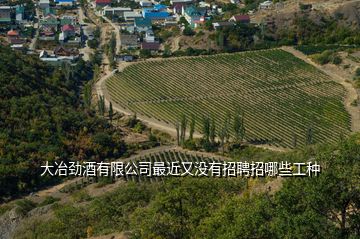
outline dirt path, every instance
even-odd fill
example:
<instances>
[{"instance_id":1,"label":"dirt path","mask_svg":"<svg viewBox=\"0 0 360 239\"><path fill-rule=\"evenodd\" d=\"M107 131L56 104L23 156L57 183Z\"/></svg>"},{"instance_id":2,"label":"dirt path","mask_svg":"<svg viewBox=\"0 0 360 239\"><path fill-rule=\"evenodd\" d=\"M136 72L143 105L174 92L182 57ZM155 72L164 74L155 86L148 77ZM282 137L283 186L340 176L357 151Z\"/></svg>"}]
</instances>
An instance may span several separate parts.
<instances>
[{"instance_id":1,"label":"dirt path","mask_svg":"<svg viewBox=\"0 0 360 239\"><path fill-rule=\"evenodd\" d=\"M319 65L310 60L306 55L301 52L296 50L292 47L282 47L282 49L288 52L310 64L314 66L328 75L332 77L333 80L340 84L345 88L347 93L345 97L344 102L346 108L351 117L351 128L353 132L360 132L360 107L352 106L351 103L359 98L357 91L350 82L348 81L352 79L348 79L337 70L333 68L328 67Z\"/></svg>"}]
</instances>

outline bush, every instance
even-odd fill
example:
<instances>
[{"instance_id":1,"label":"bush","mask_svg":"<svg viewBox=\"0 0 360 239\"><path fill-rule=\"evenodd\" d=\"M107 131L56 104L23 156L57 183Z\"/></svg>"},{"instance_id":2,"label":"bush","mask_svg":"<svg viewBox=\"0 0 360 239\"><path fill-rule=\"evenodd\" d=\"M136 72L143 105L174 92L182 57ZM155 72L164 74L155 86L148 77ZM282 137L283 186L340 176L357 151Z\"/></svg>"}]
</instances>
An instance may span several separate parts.
<instances>
[{"instance_id":1,"label":"bush","mask_svg":"<svg viewBox=\"0 0 360 239\"><path fill-rule=\"evenodd\" d=\"M16 202L17 207L16 208L16 213L20 214L24 216L28 214L27 213L36 207L36 203L33 202L27 199L23 199Z\"/></svg>"},{"instance_id":2,"label":"bush","mask_svg":"<svg viewBox=\"0 0 360 239\"><path fill-rule=\"evenodd\" d=\"M79 190L81 191L77 191L71 195L73 199L74 202L81 202L90 201L92 199L90 195L88 194L86 190Z\"/></svg>"},{"instance_id":3,"label":"bush","mask_svg":"<svg viewBox=\"0 0 360 239\"><path fill-rule=\"evenodd\" d=\"M55 198L51 196L47 196L38 206L40 207L45 206L51 204L60 200L59 198Z\"/></svg>"},{"instance_id":4,"label":"bush","mask_svg":"<svg viewBox=\"0 0 360 239\"><path fill-rule=\"evenodd\" d=\"M196 33L188 26L187 25L183 31L183 35L188 36L192 36Z\"/></svg>"}]
</instances>

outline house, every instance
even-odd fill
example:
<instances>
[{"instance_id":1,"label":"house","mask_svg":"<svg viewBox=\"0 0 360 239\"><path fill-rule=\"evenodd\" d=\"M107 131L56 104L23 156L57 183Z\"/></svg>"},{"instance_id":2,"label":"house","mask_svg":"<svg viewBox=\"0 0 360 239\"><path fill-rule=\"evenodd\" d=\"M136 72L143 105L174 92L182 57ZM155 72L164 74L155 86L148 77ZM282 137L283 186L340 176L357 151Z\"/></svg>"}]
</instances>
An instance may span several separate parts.
<instances>
[{"instance_id":1,"label":"house","mask_svg":"<svg viewBox=\"0 0 360 239\"><path fill-rule=\"evenodd\" d=\"M217 30L221 29L225 27L230 27L235 25L235 23L233 22L216 22L212 23L214 29Z\"/></svg>"},{"instance_id":2,"label":"house","mask_svg":"<svg viewBox=\"0 0 360 239\"><path fill-rule=\"evenodd\" d=\"M53 8L49 7L44 9L43 8L43 13L44 17L48 16L49 15L54 15L52 16L56 17L55 14L55 10Z\"/></svg>"},{"instance_id":3,"label":"house","mask_svg":"<svg viewBox=\"0 0 360 239\"><path fill-rule=\"evenodd\" d=\"M49 15L39 21L39 23L40 29L49 28L53 29L56 32L58 29L58 25L59 23L56 17L52 15Z\"/></svg>"},{"instance_id":4,"label":"house","mask_svg":"<svg viewBox=\"0 0 360 239\"><path fill-rule=\"evenodd\" d=\"M110 6L111 4L111 0L95 0L95 5L98 9L99 8L107 6Z\"/></svg>"},{"instance_id":5,"label":"house","mask_svg":"<svg viewBox=\"0 0 360 239\"><path fill-rule=\"evenodd\" d=\"M56 5L59 6L69 6L71 7L75 5L75 1L73 0L55 0Z\"/></svg>"},{"instance_id":6,"label":"house","mask_svg":"<svg viewBox=\"0 0 360 239\"><path fill-rule=\"evenodd\" d=\"M193 3L193 0L170 0L171 5L173 5L177 3L184 3L189 4Z\"/></svg>"},{"instance_id":7,"label":"house","mask_svg":"<svg viewBox=\"0 0 360 239\"><path fill-rule=\"evenodd\" d=\"M21 5L17 5L15 11L16 15L15 19L17 23L19 23L23 22L24 18L25 7Z\"/></svg>"},{"instance_id":8,"label":"house","mask_svg":"<svg viewBox=\"0 0 360 239\"><path fill-rule=\"evenodd\" d=\"M124 17L124 20L127 21L135 21L136 18L142 18L142 14L141 14L137 12L131 11L133 12L125 12L123 13Z\"/></svg>"},{"instance_id":9,"label":"house","mask_svg":"<svg viewBox=\"0 0 360 239\"><path fill-rule=\"evenodd\" d=\"M0 6L0 24L7 24L11 22L11 7L9 6Z\"/></svg>"},{"instance_id":10,"label":"house","mask_svg":"<svg viewBox=\"0 0 360 239\"><path fill-rule=\"evenodd\" d=\"M232 16L229 20L229 22L233 22L245 24L249 24L250 22L250 17L247 15L236 15Z\"/></svg>"},{"instance_id":11,"label":"house","mask_svg":"<svg viewBox=\"0 0 360 239\"><path fill-rule=\"evenodd\" d=\"M49 54L47 51L43 50L42 50L39 55L40 60L54 65L58 65L62 63L63 62L72 62L78 58L78 56L57 56L54 54Z\"/></svg>"},{"instance_id":12,"label":"house","mask_svg":"<svg viewBox=\"0 0 360 239\"><path fill-rule=\"evenodd\" d=\"M25 40L21 38L20 37L18 32L14 30L11 30L7 32L8 43L9 42L11 44L20 44L25 43Z\"/></svg>"},{"instance_id":13,"label":"house","mask_svg":"<svg viewBox=\"0 0 360 239\"><path fill-rule=\"evenodd\" d=\"M156 4L158 5L155 5L151 8L144 8L142 11L143 18L147 18L151 20L164 20L170 17L170 15L167 11L167 6L160 4Z\"/></svg>"},{"instance_id":14,"label":"house","mask_svg":"<svg viewBox=\"0 0 360 239\"><path fill-rule=\"evenodd\" d=\"M145 34L145 41L148 42L155 42L155 36L153 31L151 30L147 30Z\"/></svg>"},{"instance_id":15,"label":"house","mask_svg":"<svg viewBox=\"0 0 360 239\"><path fill-rule=\"evenodd\" d=\"M145 32L150 29L152 29L152 23L150 19L148 18L136 18L134 24L134 26L137 32Z\"/></svg>"},{"instance_id":16,"label":"house","mask_svg":"<svg viewBox=\"0 0 360 239\"><path fill-rule=\"evenodd\" d=\"M48 0L39 0L39 7L42 9L49 8L50 6L50 1Z\"/></svg>"},{"instance_id":17,"label":"house","mask_svg":"<svg viewBox=\"0 0 360 239\"><path fill-rule=\"evenodd\" d=\"M134 61L134 56L130 55L119 55L118 57L117 55L117 60L120 61L130 62Z\"/></svg>"},{"instance_id":18,"label":"house","mask_svg":"<svg viewBox=\"0 0 360 239\"><path fill-rule=\"evenodd\" d=\"M182 8L186 6L188 4L186 3L176 3L174 4L169 8L172 9L173 14L180 15L182 14Z\"/></svg>"},{"instance_id":19,"label":"house","mask_svg":"<svg viewBox=\"0 0 360 239\"><path fill-rule=\"evenodd\" d=\"M74 16L67 15L63 15L60 20L60 26L69 25L76 25L77 23L77 18Z\"/></svg>"},{"instance_id":20,"label":"house","mask_svg":"<svg viewBox=\"0 0 360 239\"><path fill-rule=\"evenodd\" d=\"M137 35L123 34L121 34L120 37L120 44L122 48L126 49L137 48L138 46L138 40Z\"/></svg>"},{"instance_id":21,"label":"house","mask_svg":"<svg viewBox=\"0 0 360 239\"><path fill-rule=\"evenodd\" d=\"M272 1L268 0L259 4L259 9L270 9L271 8L273 4Z\"/></svg>"},{"instance_id":22,"label":"house","mask_svg":"<svg viewBox=\"0 0 360 239\"><path fill-rule=\"evenodd\" d=\"M102 11L101 14L104 16L117 16L123 18L124 16L124 12L131 12L132 10L131 8L123 7L115 7L105 6Z\"/></svg>"},{"instance_id":23,"label":"house","mask_svg":"<svg viewBox=\"0 0 360 239\"><path fill-rule=\"evenodd\" d=\"M66 48L63 46L59 46L54 49L54 54L57 56L78 56L79 54L79 50L76 48Z\"/></svg>"},{"instance_id":24,"label":"house","mask_svg":"<svg viewBox=\"0 0 360 239\"><path fill-rule=\"evenodd\" d=\"M202 8L194 7L192 4L191 6L184 8L184 6L182 11L185 18L188 22L192 28L196 28L199 24L203 24L205 22L206 8Z\"/></svg>"},{"instance_id":25,"label":"house","mask_svg":"<svg viewBox=\"0 0 360 239\"><path fill-rule=\"evenodd\" d=\"M144 7L142 8L147 7L151 7L152 6L152 2L151 1L143 0L141 1L139 2L141 3L139 3L141 7Z\"/></svg>"},{"instance_id":26,"label":"house","mask_svg":"<svg viewBox=\"0 0 360 239\"><path fill-rule=\"evenodd\" d=\"M153 51L158 51L160 48L160 43L156 42L143 42L141 45L141 49Z\"/></svg>"},{"instance_id":27,"label":"house","mask_svg":"<svg viewBox=\"0 0 360 239\"><path fill-rule=\"evenodd\" d=\"M62 26L61 30L64 35L64 37L65 39L70 37L75 36L75 27L72 25L67 24L63 26Z\"/></svg>"}]
</instances>

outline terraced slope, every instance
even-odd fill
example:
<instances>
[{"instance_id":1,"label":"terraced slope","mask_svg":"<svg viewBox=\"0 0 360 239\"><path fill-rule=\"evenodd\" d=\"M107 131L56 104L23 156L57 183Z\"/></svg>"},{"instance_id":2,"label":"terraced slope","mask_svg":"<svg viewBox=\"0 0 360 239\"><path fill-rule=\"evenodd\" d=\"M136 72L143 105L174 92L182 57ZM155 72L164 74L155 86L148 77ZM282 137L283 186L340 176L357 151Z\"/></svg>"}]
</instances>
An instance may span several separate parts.
<instances>
[{"instance_id":1,"label":"terraced slope","mask_svg":"<svg viewBox=\"0 0 360 239\"><path fill-rule=\"evenodd\" d=\"M204 115L209 115L215 117L217 125L223 124L227 112L233 113L238 105L245 114L246 140L256 143L264 142L291 148L296 136L298 145L303 145L306 141L307 129L312 128L314 142L332 142L338 140L341 134L347 134L350 130L350 118L344 107L343 102L345 91L342 86L334 82L325 74L289 53L279 49L271 50L199 57L149 61L131 65L122 72L107 80L106 85L112 101L127 110L153 118L154 120L172 124L179 119L181 114L189 115L194 114L197 118L197 130L201 130L201 120Z\"/></svg>"}]
</instances>

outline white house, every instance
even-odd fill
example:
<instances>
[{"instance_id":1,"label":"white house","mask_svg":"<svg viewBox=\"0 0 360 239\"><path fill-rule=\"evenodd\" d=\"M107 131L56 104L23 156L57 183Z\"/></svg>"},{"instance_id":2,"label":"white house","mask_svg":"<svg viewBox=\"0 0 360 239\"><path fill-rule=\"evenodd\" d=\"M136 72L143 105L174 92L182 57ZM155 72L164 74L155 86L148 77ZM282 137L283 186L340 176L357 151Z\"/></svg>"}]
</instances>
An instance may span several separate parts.
<instances>
[{"instance_id":1,"label":"white house","mask_svg":"<svg viewBox=\"0 0 360 239\"><path fill-rule=\"evenodd\" d=\"M151 30L147 30L145 34L145 41L148 42L152 43L155 42L155 36L153 31Z\"/></svg>"},{"instance_id":2,"label":"white house","mask_svg":"<svg viewBox=\"0 0 360 239\"><path fill-rule=\"evenodd\" d=\"M124 12L131 12L132 10L131 8L123 7L115 7L105 6L102 11L101 13L103 16L107 16L109 15L114 16L124 17Z\"/></svg>"},{"instance_id":3,"label":"white house","mask_svg":"<svg viewBox=\"0 0 360 239\"><path fill-rule=\"evenodd\" d=\"M142 18L142 14L137 12L132 11L130 12L124 12L123 14L125 21L133 21L137 18Z\"/></svg>"},{"instance_id":4,"label":"white house","mask_svg":"<svg viewBox=\"0 0 360 239\"><path fill-rule=\"evenodd\" d=\"M272 1L267 0L267 1L260 3L259 8L260 9L270 9L271 8L273 4Z\"/></svg>"}]
</instances>

